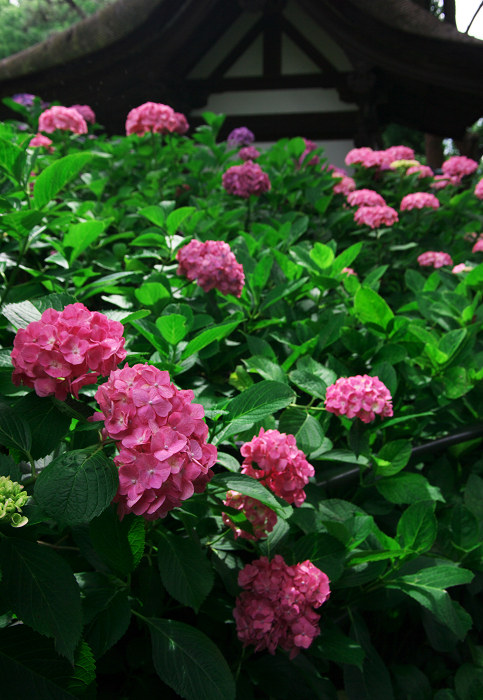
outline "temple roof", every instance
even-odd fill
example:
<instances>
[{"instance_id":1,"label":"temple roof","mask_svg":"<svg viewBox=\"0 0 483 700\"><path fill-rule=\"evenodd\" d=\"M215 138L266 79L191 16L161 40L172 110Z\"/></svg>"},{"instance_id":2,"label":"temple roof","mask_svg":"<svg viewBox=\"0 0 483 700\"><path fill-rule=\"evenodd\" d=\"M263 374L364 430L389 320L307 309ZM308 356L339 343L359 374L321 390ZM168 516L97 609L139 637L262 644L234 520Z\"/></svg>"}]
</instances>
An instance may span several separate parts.
<instances>
[{"instance_id":1,"label":"temple roof","mask_svg":"<svg viewBox=\"0 0 483 700\"><path fill-rule=\"evenodd\" d=\"M284 9L285 0L118 0L90 17L30 48L0 61L0 97L20 92L35 92L45 99L58 100L64 104L87 103L95 109L99 120L108 130L121 132L128 110L148 100L170 103L175 109L189 114L192 109L200 108L223 75L219 72L203 83L190 81L189 74L209 50L244 12L258 12L266 26ZM361 118L377 120L379 124L392 121L446 136L457 135L483 114L483 42L464 35L408 0L292 0L337 42L350 61L353 70L333 71L334 86L343 100L358 104Z\"/></svg>"}]
</instances>

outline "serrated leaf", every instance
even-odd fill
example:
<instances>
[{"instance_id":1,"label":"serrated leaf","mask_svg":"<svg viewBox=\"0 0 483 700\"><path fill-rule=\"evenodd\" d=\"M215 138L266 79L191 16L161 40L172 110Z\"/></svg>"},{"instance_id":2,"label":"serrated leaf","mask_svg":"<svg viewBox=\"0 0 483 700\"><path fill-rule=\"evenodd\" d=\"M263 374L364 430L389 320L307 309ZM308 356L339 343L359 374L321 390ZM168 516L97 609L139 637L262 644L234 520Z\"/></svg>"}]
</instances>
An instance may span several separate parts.
<instances>
[{"instance_id":1,"label":"serrated leaf","mask_svg":"<svg viewBox=\"0 0 483 700\"><path fill-rule=\"evenodd\" d=\"M334 253L332 249L328 246L319 242L315 242L313 249L309 253L310 257L316 264L319 268L324 269L328 268L332 263L334 259Z\"/></svg>"},{"instance_id":2,"label":"serrated leaf","mask_svg":"<svg viewBox=\"0 0 483 700\"><path fill-rule=\"evenodd\" d=\"M156 326L165 340L171 345L175 345L184 338L188 330L186 326L186 317L180 314L171 314L159 317L156 321Z\"/></svg>"},{"instance_id":3,"label":"serrated leaf","mask_svg":"<svg viewBox=\"0 0 483 700\"><path fill-rule=\"evenodd\" d=\"M325 399L325 397L327 386L325 382L317 376L304 369L297 369L290 372L289 375L290 380L298 387L308 394L309 396L316 397L320 399Z\"/></svg>"},{"instance_id":4,"label":"serrated leaf","mask_svg":"<svg viewBox=\"0 0 483 700\"><path fill-rule=\"evenodd\" d=\"M354 300L354 310L356 315L362 323L372 323L385 330L393 317L394 319L394 314L384 299L379 294L369 287L361 287L356 293Z\"/></svg>"},{"instance_id":5,"label":"serrated leaf","mask_svg":"<svg viewBox=\"0 0 483 700\"><path fill-rule=\"evenodd\" d=\"M28 455L32 444L32 438L30 428L27 422L20 416L14 413L10 407L6 404L0 403L0 444L8 448L12 448L17 449Z\"/></svg>"},{"instance_id":6,"label":"serrated leaf","mask_svg":"<svg viewBox=\"0 0 483 700\"><path fill-rule=\"evenodd\" d=\"M28 424L32 436L30 452L34 459L38 459L51 453L70 429L71 417L60 410L51 397L42 398L31 392L15 403L13 411L15 416Z\"/></svg>"},{"instance_id":7,"label":"serrated leaf","mask_svg":"<svg viewBox=\"0 0 483 700\"><path fill-rule=\"evenodd\" d=\"M169 235L172 235L177 232L177 231L184 221L195 211L195 207L191 207L183 207L173 210L168 216L166 220L166 228Z\"/></svg>"},{"instance_id":8,"label":"serrated leaf","mask_svg":"<svg viewBox=\"0 0 483 700\"><path fill-rule=\"evenodd\" d=\"M101 515L90 522L89 527L89 534L93 545L96 551L111 569L122 576L129 574L136 568L144 552L145 536L144 521L130 513L120 521L114 505L104 511Z\"/></svg>"},{"instance_id":9,"label":"serrated leaf","mask_svg":"<svg viewBox=\"0 0 483 700\"><path fill-rule=\"evenodd\" d=\"M410 459L412 447L410 441L401 439L386 443L379 452L376 459L375 472L376 476L390 476L396 474L404 468Z\"/></svg>"},{"instance_id":10,"label":"serrated leaf","mask_svg":"<svg viewBox=\"0 0 483 700\"><path fill-rule=\"evenodd\" d=\"M380 494L390 502L400 504L406 503L410 504L419 501L445 501L439 488L431 485L423 475L414 473L403 474L399 473L391 477L378 480L375 485Z\"/></svg>"},{"instance_id":11,"label":"serrated leaf","mask_svg":"<svg viewBox=\"0 0 483 700\"><path fill-rule=\"evenodd\" d=\"M23 302L7 304L2 310L2 314L7 318L17 331L19 328L26 328L29 323L40 320L41 316L41 312L29 301L23 301Z\"/></svg>"},{"instance_id":12,"label":"serrated leaf","mask_svg":"<svg viewBox=\"0 0 483 700\"><path fill-rule=\"evenodd\" d=\"M164 226L165 218L165 214L164 210L160 207L155 205L151 205L140 210L139 213L142 216L146 218L151 222L160 227Z\"/></svg>"},{"instance_id":13,"label":"serrated leaf","mask_svg":"<svg viewBox=\"0 0 483 700\"><path fill-rule=\"evenodd\" d=\"M113 462L100 451L95 452L82 450L75 450L63 454L52 461L40 474L35 484L34 497L45 513L59 522L74 526L89 522L108 507L117 490L118 480L117 470Z\"/></svg>"},{"instance_id":14,"label":"serrated leaf","mask_svg":"<svg viewBox=\"0 0 483 700\"><path fill-rule=\"evenodd\" d=\"M146 282L138 288L134 289L135 296L140 303L147 306L154 306L159 301L163 299L167 299L171 296L169 291L165 286L158 282Z\"/></svg>"},{"instance_id":15,"label":"serrated leaf","mask_svg":"<svg viewBox=\"0 0 483 700\"><path fill-rule=\"evenodd\" d=\"M162 582L169 594L184 605L191 607L197 612L213 586L214 581L213 570L204 552L196 542L173 534L171 532L158 529L159 536L158 543L158 564Z\"/></svg>"},{"instance_id":16,"label":"serrated leaf","mask_svg":"<svg viewBox=\"0 0 483 700\"><path fill-rule=\"evenodd\" d=\"M70 226L68 231L62 241L64 248L72 248L69 259L71 265L87 248L99 238L105 227L105 222L92 220L79 223Z\"/></svg>"},{"instance_id":17,"label":"serrated leaf","mask_svg":"<svg viewBox=\"0 0 483 700\"><path fill-rule=\"evenodd\" d=\"M227 336L242 322L243 318L242 316L235 316L224 322L203 331L194 338L188 342L181 356L182 360L198 352L209 345L213 342L221 339Z\"/></svg>"},{"instance_id":18,"label":"serrated leaf","mask_svg":"<svg viewBox=\"0 0 483 700\"><path fill-rule=\"evenodd\" d=\"M72 179L77 176L84 166L93 158L93 154L86 152L70 154L61 158L48 166L36 177L34 188L34 206L39 209L43 208L47 203L51 201L62 188Z\"/></svg>"},{"instance_id":19,"label":"serrated leaf","mask_svg":"<svg viewBox=\"0 0 483 700\"><path fill-rule=\"evenodd\" d=\"M258 481L250 476L243 474L229 473L231 474L216 474L210 482L209 489L217 488L225 493L229 490L233 490L256 499L275 511L278 515L284 519L288 518L292 513L292 507L283 500L278 498Z\"/></svg>"},{"instance_id":20,"label":"serrated leaf","mask_svg":"<svg viewBox=\"0 0 483 700\"><path fill-rule=\"evenodd\" d=\"M430 550L437 536L437 521L434 514L435 506L434 502L421 501L411 505L404 511L399 520L397 528L397 538L402 547L411 551L423 553Z\"/></svg>"},{"instance_id":21,"label":"serrated leaf","mask_svg":"<svg viewBox=\"0 0 483 700\"><path fill-rule=\"evenodd\" d=\"M18 539L4 538L0 543L0 562L4 577L1 586L10 607L21 620L41 634L54 638L57 651L73 663L75 649L80 638L82 627L80 592L70 567L58 554L47 547L31 542Z\"/></svg>"},{"instance_id":22,"label":"serrated leaf","mask_svg":"<svg viewBox=\"0 0 483 700\"><path fill-rule=\"evenodd\" d=\"M86 640L82 640L76 650L74 671L69 681L68 687L70 691L76 694L82 694L87 688L96 678L96 666L93 654Z\"/></svg>"},{"instance_id":23,"label":"serrated leaf","mask_svg":"<svg viewBox=\"0 0 483 700\"><path fill-rule=\"evenodd\" d=\"M172 688L178 695L187 700L235 700L235 684L228 666L218 647L200 631L182 622L151 618L147 620L151 634L154 666L160 678Z\"/></svg>"}]
</instances>

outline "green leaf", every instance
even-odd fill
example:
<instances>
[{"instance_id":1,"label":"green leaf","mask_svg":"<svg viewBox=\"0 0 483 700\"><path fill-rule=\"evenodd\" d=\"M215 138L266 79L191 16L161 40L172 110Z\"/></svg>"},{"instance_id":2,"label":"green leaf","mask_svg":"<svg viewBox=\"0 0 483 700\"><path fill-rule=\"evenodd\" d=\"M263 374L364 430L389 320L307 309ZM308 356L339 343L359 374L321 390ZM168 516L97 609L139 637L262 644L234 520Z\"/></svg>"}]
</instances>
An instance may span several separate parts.
<instances>
[{"instance_id":1,"label":"green leaf","mask_svg":"<svg viewBox=\"0 0 483 700\"><path fill-rule=\"evenodd\" d=\"M17 331L19 328L26 328L29 323L40 320L42 313L29 301L23 301L23 302L7 304L2 310L2 314L7 318Z\"/></svg>"},{"instance_id":2,"label":"green leaf","mask_svg":"<svg viewBox=\"0 0 483 700\"><path fill-rule=\"evenodd\" d=\"M328 659L339 664L347 664L354 665L361 669L365 656L365 652L358 642L342 633L334 626L329 628L326 622L321 628L321 634L315 641L314 648L324 659Z\"/></svg>"},{"instance_id":3,"label":"green leaf","mask_svg":"<svg viewBox=\"0 0 483 700\"><path fill-rule=\"evenodd\" d=\"M362 323L373 323L386 331L389 322L394 318L394 314L384 299L372 289L363 286L357 292L354 298L354 310L356 315Z\"/></svg>"},{"instance_id":4,"label":"green leaf","mask_svg":"<svg viewBox=\"0 0 483 700\"><path fill-rule=\"evenodd\" d=\"M409 474L397 474L389 478L384 478L376 481L376 487L380 494L390 502L401 504L406 503L410 504L419 501L426 501L428 500L445 502L439 488L431 485L425 477L420 474L407 473Z\"/></svg>"},{"instance_id":5,"label":"green leaf","mask_svg":"<svg viewBox=\"0 0 483 700\"><path fill-rule=\"evenodd\" d=\"M92 651L89 645L86 641L82 640L76 650L75 657L75 663L74 672L70 678L68 686L70 691L76 694L81 694L86 691L89 685L95 681L96 677L96 666Z\"/></svg>"},{"instance_id":6,"label":"green leaf","mask_svg":"<svg viewBox=\"0 0 483 700\"><path fill-rule=\"evenodd\" d=\"M325 399L327 386L325 382L317 376L306 370L302 369L295 369L289 373L289 379L297 386L312 397L316 397L320 399Z\"/></svg>"},{"instance_id":7,"label":"green leaf","mask_svg":"<svg viewBox=\"0 0 483 700\"><path fill-rule=\"evenodd\" d=\"M34 206L40 209L53 199L62 188L72 179L77 176L84 166L93 158L93 154L88 152L74 153L57 160L42 171L35 180L34 191Z\"/></svg>"},{"instance_id":8,"label":"green leaf","mask_svg":"<svg viewBox=\"0 0 483 700\"><path fill-rule=\"evenodd\" d=\"M105 222L92 220L79 223L70 226L68 231L62 241L64 248L72 248L69 260L71 265L92 243L96 241L103 231L105 227Z\"/></svg>"},{"instance_id":9,"label":"green leaf","mask_svg":"<svg viewBox=\"0 0 483 700\"><path fill-rule=\"evenodd\" d=\"M448 332L442 337L438 344L438 349L450 358L455 354L467 336L467 330L460 328Z\"/></svg>"},{"instance_id":10,"label":"green leaf","mask_svg":"<svg viewBox=\"0 0 483 700\"><path fill-rule=\"evenodd\" d=\"M286 383L286 376L281 366L270 359L261 355L255 355L244 361L247 370L257 372L263 379L272 380Z\"/></svg>"},{"instance_id":11,"label":"green leaf","mask_svg":"<svg viewBox=\"0 0 483 700\"><path fill-rule=\"evenodd\" d=\"M175 345L183 339L188 331L186 324L186 317L180 314L172 314L159 317L156 321L156 326L165 340L171 345Z\"/></svg>"},{"instance_id":12,"label":"green leaf","mask_svg":"<svg viewBox=\"0 0 483 700\"><path fill-rule=\"evenodd\" d=\"M82 627L80 592L70 567L58 554L48 547L15 538L3 538L0 543L0 562L4 577L1 586L7 602L18 618L38 632L48 637L53 637L57 651L74 663L74 651L80 638Z\"/></svg>"},{"instance_id":13,"label":"green leaf","mask_svg":"<svg viewBox=\"0 0 483 700\"><path fill-rule=\"evenodd\" d=\"M456 670L455 681L455 687L458 700L473 700L479 697L483 697L483 668L469 663L465 663Z\"/></svg>"},{"instance_id":14,"label":"green leaf","mask_svg":"<svg viewBox=\"0 0 483 700\"><path fill-rule=\"evenodd\" d=\"M40 474L35 484L34 497L46 514L60 522L70 525L77 525L89 522L107 508L116 492L118 484L117 470L113 462L101 452L75 450L61 455L51 462Z\"/></svg>"},{"instance_id":15,"label":"green leaf","mask_svg":"<svg viewBox=\"0 0 483 700\"><path fill-rule=\"evenodd\" d=\"M437 522L434 512L435 506L434 502L421 501L411 505L404 511L399 520L397 528L397 539L403 548L415 552L423 553L430 550L437 536Z\"/></svg>"},{"instance_id":16,"label":"green leaf","mask_svg":"<svg viewBox=\"0 0 483 700\"><path fill-rule=\"evenodd\" d=\"M159 227L163 227L165 220L165 214L164 210L160 207L155 205L151 205L140 210L139 214L147 219L154 224Z\"/></svg>"},{"instance_id":17,"label":"green leaf","mask_svg":"<svg viewBox=\"0 0 483 700\"><path fill-rule=\"evenodd\" d=\"M404 468L408 462L411 455L411 444L409 440L400 439L385 444L378 454L376 460L375 472L376 476L390 476L396 474Z\"/></svg>"},{"instance_id":18,"label":"green leaf","mask_svg":"<svg viewBox=\"0 0 483 700\"><path fill-rule=\"evenodd\" d=\"M15 162L23 155L23 151L17 145L2 138L0 138L0 167L4 169L9 175L14 175L14 170Z\"/></svg>"},{"instance_id":19,"label":"green leaf","mask_svg":"<svg viewBox=\"0 0 483 700\"><path fill-rule=\"evenodd\" d=\"M451 518L451 525L452 541L455 546L464 551L468 552L475 548L481 544L480 529L478 520L472 512L461 503L457 503L453 508Z\"/></svg>"},{"instance_id":20,"label":"green leaf","mask_svg":"<svg viewBox=\"0 0 483 700\"><path fill-rule=\"evenodd\" d=\"M160 678L172 688L178 695L187 700L235 700L235 684L229 668L222 654L211 640L198 630L181 622L151 618L147 620L151 634L154 666Z\"/></svg>"},{"instance_id":21,"label":"green leaf","mask_svg":"<svg viewBox=\"0 0 483 700\"><path fill-rule=\"evenodd\" d=\"M162 582L169 594L181 603L192 608L197 612L212 588L214 581L213 570L204 552L198 543L158 528L159 537L158 542L158 563Z\"/></svg>"},{"instance_id":22,"label":"green leaf","mask_svg":"<svg viewBox=\"0 0 483 700\"><path fill-rule=\"evenodd\" d=\"M340 578L344 569L344 563L346 556L346 547L337 539L328 534L315 532L306 535L297 540L294 547L294 554L295 560L300 562L308 559L318 568L326 574L332 582Z\"/></svg>"},{"instance_id":23,"label":"green leaf","mask_svg":"<svg viewBox=\"0 0 483 700\"><path fill-rule=\"evenodd\" d=\"M334 274L339 274L343 268L350 266L353 261L357 258L362 248L363 243L361 241L352 245L335 258L332 266L332 270Z\"/></svg>"},{"instance_id":24,"label":"green leaf","mask_svg":"<svg viewBox=\"0 0 483 700\"><path fill-rule=\"evenodd\" d=\"M315 242L313 249L309 253L310 257L316 264L319 268L324 269L328 268L332 263L334 259L334 252L330 247L319 242Z\"/></svg>"},{"instance_id":25,"label":"green leaf","mask_svg":"<svg viewBox=\"0 0 483 700\"><path fill-rule=\"evenodd\" d=\"M28 455L32 444L32 438L30 428L27 422L20 416L16 415L8 405L2 403L0 406L0 444L8 448L17 449Z\"/></svg>"},{"instance_id":26,"label":"green leaf","mask_svg":"<svg viewBox=\"0 0 483 700\"><path fill-rule=\"evenodd\" d=\"M250 284L254 289L262 290L265 286L269 278L273 263L273 257L266 255L259 260L249 278Z\"/></svg>"},{"instance_id":27,"label":"green leaf","mask_svg":"<svg viewBox=\"0 0 483 700\"><path fill-rule=\"evenodd\" d=\"M146 306L154 306L159 301L163 299L167 299L171 297L169 290L159 282L145 282L141 287L133 289L136 297L140 303Z\"/></svg>"},{"instance_id":28,"label":"green leaf","mask_svg":"<svg viewBox=\"0 0 483 700\"><path fill-rule=\"evenodd\" d=\"M132 514L126 516L120 521L114 505L104 511L101 515L90 522L89 527L90 538L95 549L105 563L116 573L125 576L135 569L143 555L145 543L145 532L143 519L137 517Z\"/></svg>"},{"instance_id":29,"label":"green leaf","mask_svg":"<svg viewBox=\"0 0 483 700\"><path fill-rule=\"evenodd\" d=\"M54 451L68 431L71 423L71 417L60 410L50 396L42 398L31 392L15 403L13 413L16 417L27 423L30 428L32 439L30 453L35 460L47 455Z\"/></svg>"},{"instance_id":30,"label":"green leaf","mask_svg":"<svg viewBox=\"0 0 483 700\"><path fill-rule=\"evenodd\" d=\"M317 452L323 443L325 435L319 421L311 415L307 415L303 423L295 434L297 446L300 449L309 457L313 454Z\"/></svg>"},{"instance_id":31,"label":"green leaf","mask_svg":"<svg viewBox=\"0 0 483 700\"><path fill-rule=\"evenodd\" d=\"M170 236L177 232L179 228L186 219L194 213L195 207L186 206L176 209L169 214L166 220L166 228Z\"/></svg>"},{"instance_id":32,"label":"green leaf","mask_svg":"<svg viewBox=\"0 0 483 700\"><path fill-rule=\"evenodd\" d=\"M188 342L181 356L182 360L198 352L212 343L227 336L243 321L243 317L239 315L234 315L228 320L220 324L211 327L203 331L194 338Z\"/></svg>"},{"instance_id":33,"label":"green leaf","mask_svg":"<svg viewBox=\"0 0 483 700\"><path fill-rule=\"evenodd\" d=\"M231 474L216 474L211 481L208 488L211 490L215 489L223 492L223 498L226 491L231 490L236 491L259 501L275 511L281 518L286 519L292 514L292 507L283 500L277 497L257 480L247 475L243 474L229 473Z\"/></svg>"}]
</instances>

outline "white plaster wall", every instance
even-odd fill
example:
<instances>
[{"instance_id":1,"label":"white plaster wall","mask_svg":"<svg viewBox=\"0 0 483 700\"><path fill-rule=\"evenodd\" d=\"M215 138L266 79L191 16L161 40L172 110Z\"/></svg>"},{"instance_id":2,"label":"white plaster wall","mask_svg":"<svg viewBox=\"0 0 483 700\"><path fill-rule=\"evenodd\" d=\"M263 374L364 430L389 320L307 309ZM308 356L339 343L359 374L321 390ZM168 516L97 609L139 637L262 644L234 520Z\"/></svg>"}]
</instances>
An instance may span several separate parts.
<instances>
[{"instance_id":1,"label":"white plaster wall","mask_svg":"<svg viewBox=\"0 0 483 700\"><path fill-rule=\"evenodd\" d=\"M335 89L309 88L302 89L237 91L230 91L210 95L206 106L193 112L193 114L200 114L204 111L220 112L226 114L262 114L306 112L357 111L357 105L341 101Z\"/></svg>"}]
</instances>

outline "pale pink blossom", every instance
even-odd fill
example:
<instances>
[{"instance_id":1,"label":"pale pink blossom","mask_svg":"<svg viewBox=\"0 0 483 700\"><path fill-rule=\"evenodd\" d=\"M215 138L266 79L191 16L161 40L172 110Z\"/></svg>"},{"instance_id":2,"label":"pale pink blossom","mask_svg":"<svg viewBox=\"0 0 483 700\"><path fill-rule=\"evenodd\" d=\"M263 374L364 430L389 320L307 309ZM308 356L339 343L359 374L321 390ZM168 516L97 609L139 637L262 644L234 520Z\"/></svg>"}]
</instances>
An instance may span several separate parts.
<instances>
[{"instance_id":1,"label":"pale pink blossom","mask_svg":"<svg viewBox=\"0 0 483 700\"><path fill-rule=\"evenodd\" d=\"M437 209L440 205L439 201L436 196L430 193L422 192L413 192L415 193L410 193L404 196L399 207L401 211L407 210L429 208Z\"/></svg>"},{"instance_id":2,"label":"pale pink blossom","mask_svg":"<svg viewBox=\"0 0 483 700\"><path fill-rule=\"evenodd\" d=\"M471 175L478 168L478 164L476 161L465 156L452 156L442 164L443 175L448 176L461 178L467 175Z\"/></svg>"},{"instance_id":3,"label":"pale pink blossom","mask_svg":"<svg viewBox=\"0 0 483 700\"><path fill-rule=\"evenodd\" d=\"M84 119L88 123L95 124L96 120L96 116L92 108L88 105L83 105L77 104L71 106L71 109L75 109Z\"/></svg>"},{"instance_id":4,"label":"pale pink blossom","mask_svg":"<svg viewBox=\"0 0 483 700\"><path fill-rule=\"evenodd\" d=\"M350 276L358 276L354 269L350 267L344 267L341 272L343 274Z\"/></svg>"},{"instance_id":5,"label":"pale pink blossom","mask_svg":"<svg viewBox=\"0 0 483 700\"><path fill-rule=\"evenodd\" d=\"M126 135L137 134L141 136L148 132L164 134L176 132L180 125L180 121L174 110L169 106L161 103L147 102L131 110L128 114L126 122Z\"/></svg>"},{"instance_id":6,"label":"pale pink blossom","mask_svg":"<svg viewBox=\"0 0 483 700\"><path fill-rule=\"evenodd\" d=\"M393 208L386 205L379 205L377 206L362 206L358 208L354 214L354 221L360 225L366 225L373 229L382 227L382 225L391 226L399 220L397 212Z\"/></svg>"},{"instance_id":7,"label":"pale pink blossom","mask_svg":"<svg viewBox=\"0 0 483 700\"><path fill-rule=\"evenodd\" d=\"M392 163L393 161L404 160L414 160L415 156L414 150L408 146L401 145L393 146L388 148L384 151L386 163Z\"/></svg>"},{"instance_id":8,"label":"pale pink blossom","mask_svg":"<svg viewBox=\"0 0 483 700\"><path fill-rule=\"evenodd\" d=\"M258 164L249 160L241 165L235 165L231 167L223 174L222 181L223 187L229 193L247 199L252 195L259 196L271 189L271 185L268 174L264 172Z\"/></svg>"},{"instance_id":9,"label":"pale pink blossom","mask_svg":"<svg viewBox=\"0 0 483 700\"><path fill-rule=\"evenodd\" d=\"M475 188L474 193L478 199L483 200L483 179L482 179L476 184Z\"/></svg>"},{"instance_id":10,"label":"pale pink blossom","mask_svg":"<svg viewBox=\"0 0 483 700\"><path fill-rule=\"evenodd\" d=\"M289 434L282 433L273 429L265 431L262 427L258 436L253 437L252 440L242 445L241 450L244 460L242 467L242 473L251 476L259 481L281 498L298 507L303 503L306 497L304 487L315 473L312 465L308 463L304 453L297 447L295 437Z\"/></svg>"},{"instance_id":11,"label":"pale pink blossom","mask_svg":"<svg viewBox=\"0 0 483 700\"><path fill-rule=\"evenodd\" d=\"M277 521L277 515L273 510L256 499L246 496L234 491L228 491L224 500L224 504L244 513L253 530L253 534L237 526L235 522L230 518L229 514L223 513L222 515L223 523L233 529L235 538L239 537L252 540L257 540L265 536L272 531Z\"/></svg>"},{"instance_id":12,"label":"pale pink blossom","mask_svg":"<svg viewBox=\"0 0 483 700\"><path fill-rule=\"evenodd\" d=\"M452 272L453 274L457 274L465 272L469 272L473 269L471 266L467 266L465 263L461 263L453 267Z\"/></svg>"},{"instance_id":13,"label":"pale pink blossom","mask_svg":"<svg viewBox=\"0 0 483 700\"><path fill-rule=\"evenodd\" d=\"M333 186L333 190L334 194L338 194L347 195L352 191L356 190L356 184L353 178L343 175L342 177L338 174L334 174L333 178L337 180Z\"/></svg>"},{"instance_id":14,"label":"pale pink blossom","mask_svg":"<svg viewBox=\"0 0 483 700\"><path fill-rule=\"evenodd\" d=\"M314 151L317 147L316 143L310 140L303 138L305 145L305 149L299 159L299 167L304 163L307 165L314 166L319 164L320 160L319 156L315 155L308 159L308 155Z\"/></svg>"},{"instance_id":15,"label":"pale pink blossom","mask_svg":"<svg viewBox=\"0 0 483 700\"><path fill-rule=\"evenodd\" d=\"M406 172L406 175L410 175L417 174L419 179L426 178L434 176L434 172L429 166L421 164L417 164L419 165L414 165L409 167Z\"/></svg>"},{"instance_id":16,"label":"pale pink blossom","mask_svg":"<svg viewBox=\"0 0 483 700\"><path fill-rule=\"evenodd\" d=\"M176 126L174 129L174 133L181 135L184 135L189 129L189 124L186 117L183 113L175 112L174 116L177 122Z\"/></svg>"},{"instance_id":17,"label":"pale pink blossom","mask_svg":"<svg viewBox=\"0 0 483 700\"><path fill-rule=\"evenodd\" d=\"M473 254L474 253L483 251L483 238L479 238L474 245L472 249Z\"/></svg>"},{"instance_id":18,"label":"pale pink blossom","mask_svg":"<svg viewBox=\"0 0 483 700\"><path fill-rule=\"evenodd\" d=\"M384 199L380 194L373 190L369 189L361 189L353 191L347 195L347 201L350 206L383 206L387 204Z\"/></svg>"},{"instance_id":19,"label":"pale pink blossom","mask_svg":"<svg viewBox=\"0 0 483 700\"><path fill-rule=\"evenodd\" d=\"M253 644L256 651L268 650L273 655L278 647L288 651L290 658L294 658L302 649L306 649L320 633L318 624L320 617L314 609L320 607L330 596L329 580L326 574L316 567L308 560L291 566L287 565L282 556L277 554L270 562L267 557L262 557L245 566L239 574L238 583L244 590L237 598L233 613L236 624L238 637L244 646Z\"/></svg>"},{"instance_id":20,"label":"pale pink blossom","mask_svg":"<svg viewBox=\"0 0 483 700\"><path fill-rule=\"evenodd\" d=\"M238 263L228 244L221 241L210 241L202 242L194 239L178 251L176 258L179 264L177 274L187 277L191 281L196 280L197 284L206 292L214 288L218 289L223 295L231 294L239 298L244 287L245 278L242 265Z\"/></svg>"},{"instance_id":21,"label":"pale pink blossom","mask_svg":"<svg viewBox=\"0 0 483 700\"><path fill-rule=\"evenodd\" d=\"M87 125L84 119L75 109L61 106L53 106L40 114L38 128L40 132L52 133L57 130L69 131L78 134L83 134L87 133Z\"/></svg>"},{"instance_id":22,"label":"pale pink blossom","mask_svg":"<svg viewBox=\"0 0 483 700\"><path fill-rule=\"evenodd\" d=\"M461 183L461 176L452 176L442 174L444 175L436 175L433 182L430 185L431 188L436 190L443 189L450 185L456 186Z\"/></svg>"},{"instance_id":23,"label":"pale pink blossom","mask_svg":"<svg viewBox=\"0 0 483 700\"><path fill-rule=\"evenodd\" d=\"M243 161L256 160L260 156L260 152L253 146L245 146L239 150L238 155Z\"/></svg>"},{"instance_id":24,"label":"pale pink blossom","mask_svg":"<svg viewBox=\"0 0 483 700\"><path fill-rule=\"evenodd\" d=\"M24 329L19 329L15 337L11 357L14 368L12 380L15 385L23 384L34 389L39 396L55 395L57 399L64 400L70 392L76 396L83 385L96 383L99 376L107 376L127 356L124 348L123 327L121 323L108 319L104 314L89 311L81 302L66 306L62 312L51 309L44 311L40 320L31 323Z\"/></svg>"},{"instance_id":25,"label":"pale pink blossom","mask_svg":"<svg viewBox=\"0 0 483 700\"><path fill-rule=\"evenodd\" d=\"M210 468L216 463L217 449L207 442L208 428L203 419L204 411L201 405L192 403L195 394L190 390L178 390L170 380L169 373L148 364L137 364L130 368L126 363L124 368L111 372L108 381L99 387L95 395L102 412L93 415L93 420L104 420L104 433L116 441L119 451L114 460L119 469L119 487L113 502L118 503L118 514L122 517L131 512L150 520L166 517L167 513L195 493L202 493L213 474Z\"/></svg>"},{"instance_id":26,"label":"pale pink blossom","mask_svg":"<svg viewBox=\"0 0 483 700\"><path fill-rule=\"evenodd\" d=\"M40 133L38 133L31 139L29 143L29 147L45 147L50 153L54 152L54 148L52 146L52 140Z\"/></svg>"},{"instance_id":27,"label":"pale pink blossom","mask_svg":"<svg viewBox=\"0 0 483 700\"><path fill-rule=\"evenodd\" d=\"M447 253L439 251L428 251L418 256L417 260L420 266L426 266L431 267L438 268L442 267L446 265L453 265L453 261L450 255Z\"/></svg>"},{"instance_id":28,"label":"pale pink blossom","mask_svg":"<svg viewBox=\"0 0 483 700\"><path fill-rule=\"evenodd\" d=\"M327 388L325 403L326 410L339 416L344 415L350 418L356 417L366 424L374 420L377 414L384 418L393 416L392 398L388 389L378 378L367 375L355 375L355 376L339 378L335 383Z\"/></svg>"}]
</instances>

